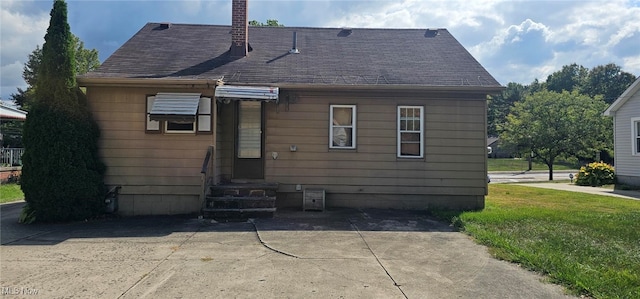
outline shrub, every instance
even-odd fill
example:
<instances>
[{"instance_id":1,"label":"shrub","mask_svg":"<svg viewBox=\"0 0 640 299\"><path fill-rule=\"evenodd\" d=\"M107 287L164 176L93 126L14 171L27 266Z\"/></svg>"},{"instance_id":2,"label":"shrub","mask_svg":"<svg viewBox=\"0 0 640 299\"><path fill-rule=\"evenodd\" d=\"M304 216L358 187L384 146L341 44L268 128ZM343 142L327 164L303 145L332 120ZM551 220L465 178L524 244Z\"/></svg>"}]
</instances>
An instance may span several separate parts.
<instances>
[{"instance_id":1,"label":"shrub","mask_svg":"<svg viewBox=\"0 0 640 299\"><path fill-rule=\"evenodd\" d=\"M19 217L19 218L18 222L21 223L26 224L30 224L36 221L36 219L35 210L34 210L30 207L28 203L23 207L23 208Z\"/></svg>"},{"instance_id":2,"label":"shrub","mask_svg":"<svg viewBox=\"0 0 640 299\"><path fill-rule=\"evenodd\" d=\"M581 167L579 172L576 176L576 184L583 186L600 186L609 184L613 184L615 181L615 174L614 167L606 163L602 162L594 162Z\"/></svg>"},{"instance_id":3,"label":"shrub","mask_svg":"<svg viewBox=\"0 0 640 299\"><path fill-rule=\"evenodd\" d=\"M55 109L37 102L30 112L25 123L24 137L25 149L23 156L24 165L22 169L21 186L27 202L34 213L38 222L83 220L97 216L104 210L103 198L106 193L102 176L105 168L99 159L97 149L97 141L99 132L94 124L87 115L63 109Z\"/></svg>"}]
</instances>

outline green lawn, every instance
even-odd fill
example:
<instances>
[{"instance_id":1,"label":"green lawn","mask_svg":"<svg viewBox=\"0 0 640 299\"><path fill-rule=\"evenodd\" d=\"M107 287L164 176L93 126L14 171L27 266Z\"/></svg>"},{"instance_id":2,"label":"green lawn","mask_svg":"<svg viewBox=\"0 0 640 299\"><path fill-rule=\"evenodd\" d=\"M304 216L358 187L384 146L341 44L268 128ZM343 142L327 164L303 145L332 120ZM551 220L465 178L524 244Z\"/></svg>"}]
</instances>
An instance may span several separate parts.
<instances>
[{"instance_id":1,"label":"green lawn","mask_svg":"<svg viewBox=\"0 0 640 299\"><path fill-rule=\"evenodd\" d=\"M488 158L488 171L523 171L528 170L528 161L525 159L503 158L498 159L494 158ZM554 163L554 170L565 170L578 169L578 167L570 163L562 162ZM547 165L541 162L533 161L532 166L532 170L543 170L548 171Z\"/></svg>"},{"instance_id":2,"label":"green lawn","mask_svg":"<svg viewBox=\"0 0 640 299\"><path fill-rule=\"evenodd\" d=\"M490 250L496 257L521 264L525 267L546 274L551 281L565 286L574 294L600 298L640 298L640 201L595 195L504 184L490 185L485 210L476 212L465 212L453 218L455 224L482 244L489 246Z\"/></svg>"},{"instance_id":3,"label":"green lawn","mask_svg":"<svg viewBox=\"0 0 640 299\"><path fill-rule=\"evenodd\" d=\"M11 202L24 199L24 196L19 185L11 183L12 184L4 184L0 185L0 203L4 203Z\"/></svg>"}]
</instances>

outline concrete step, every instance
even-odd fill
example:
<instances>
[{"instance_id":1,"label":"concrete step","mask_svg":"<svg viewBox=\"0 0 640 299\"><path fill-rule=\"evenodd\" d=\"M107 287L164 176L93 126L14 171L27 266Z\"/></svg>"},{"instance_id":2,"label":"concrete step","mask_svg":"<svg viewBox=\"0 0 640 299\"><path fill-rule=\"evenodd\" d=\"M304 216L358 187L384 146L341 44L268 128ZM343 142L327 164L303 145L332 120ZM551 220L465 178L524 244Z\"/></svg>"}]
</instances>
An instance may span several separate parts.
<instances>
[{"instance_id":1,"label":"concrete step","mask_svg":"<svg viewBox=\"0 0 640 299\"><path fill-rule=\"evenodd\" d=\"M209 195L218 197L227 196L249 197L256 196L254 197L269 196L276 196L276 192L278 187L278 183L236 183L232 184L216 185L209 187Z\"/></svg>"},{"instance_id":2,"label":"concrete step","mask_svg":"<svg viewBox=\"0 0 640 299\"><path fill-rule=\"evenodd\" d=\"M228 184L209 186L209 193L206 197L205 205L202 211L204 216L208 218L213 218L220 221L232 221L240 219L272 217L276 210L275 204L276 200L277 183L251 182L236 182Z\"/></svg>"},{"instance_id":3,"label":"concrete step","mask_svg":"<svg viewBox=\"0 0 640 299\"><path fill-rule=\"evenodd\" d=\"M206 202L205 209L225 209L229 208L236 209L267 208L274 208L275 206L276 197L233 197L229 196L223 197L212 197L210 196L206 198Z\"/></svg>"}]
</instances>

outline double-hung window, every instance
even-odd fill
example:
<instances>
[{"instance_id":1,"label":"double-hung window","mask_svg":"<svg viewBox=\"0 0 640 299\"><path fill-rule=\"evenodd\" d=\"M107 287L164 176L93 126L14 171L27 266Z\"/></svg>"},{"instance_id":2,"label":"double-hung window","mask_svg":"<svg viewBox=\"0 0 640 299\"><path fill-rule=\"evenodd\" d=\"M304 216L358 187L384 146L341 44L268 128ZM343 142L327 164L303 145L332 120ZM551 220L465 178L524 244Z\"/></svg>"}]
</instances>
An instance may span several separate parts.
<instances>
[{"instance_id":1,"label":"double-hung window","mask_svg":"<svg viewBox=\"0 0 640 299\"><path fill-rule=\"evenodd\" d=\"M190 93L157 93L159 94L147 97L146 108L146 133L185 133L212 134L212 103L211 98L205 97L201 97L200 94Z\"/></svg>"},{"instance_id":2,"label":"double-hung window","mask_svg":"<svg viewBox=\"0 0 640 299\"><path fill-rule=\"evenodd\" d=\"M631 131L632 133L632 154L635 155L640 155L640 118L633 118L631 119L632 125Z\"/></svg>"},{"instance_id":3,"label":"double-hung window","mask_svg":"<svg viewBox=\"0 0 640 299\"><path fill-rule=\"evenodd\" d=\"M422 158L424 155L424 111L422 106L398 106L397 115L397 156L404 158Z\"/></svg>"},{"instance_id":4,"label":"double-hung window","mask_svg":"<svg viewBox=\"0 0 640 299\"><path fill-rule=\"evenodd\" d=\"M329 147L333 149L356 149L356 105L330 105L329 143Z\"/></svg>"}]
</instances>

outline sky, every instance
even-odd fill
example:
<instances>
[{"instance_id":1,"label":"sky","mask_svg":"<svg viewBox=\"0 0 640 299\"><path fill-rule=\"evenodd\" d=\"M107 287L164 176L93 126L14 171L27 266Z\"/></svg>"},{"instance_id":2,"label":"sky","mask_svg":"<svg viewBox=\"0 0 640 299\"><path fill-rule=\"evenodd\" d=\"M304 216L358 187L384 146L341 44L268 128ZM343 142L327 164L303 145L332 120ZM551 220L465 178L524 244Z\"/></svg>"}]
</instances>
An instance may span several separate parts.
<instances>
[{"instance_id":1,"label":"sky","mask_svg":"<svg viewBox=\"0 0 640 299\"><path fill-rule=\"evenodd\" d=\"M248 0L249 19L264 22L268 19L275 19L286 26L295 27L410 28L445 28L503 85L512 82L530 84L534 79L545 80L548 75L573 62L588 68L613 62L625 71L640 77L640 0L599 0L595 1L547 0L543 1L511 0L341 0ZM101 63L148 22L231 25L231 0L127 0L68 0L68 20L72 33L79 37L87 49L98 49ZM0 97L5 101L20 88L27 88L22 76L23 65L37 45L43 45L53 0L1 0L0 5Z\"/></svg>"}]
</instances>

